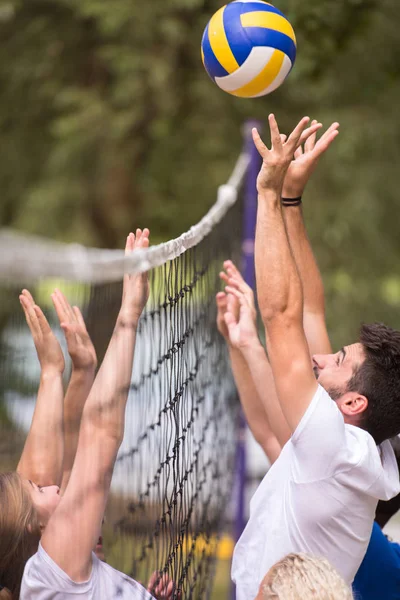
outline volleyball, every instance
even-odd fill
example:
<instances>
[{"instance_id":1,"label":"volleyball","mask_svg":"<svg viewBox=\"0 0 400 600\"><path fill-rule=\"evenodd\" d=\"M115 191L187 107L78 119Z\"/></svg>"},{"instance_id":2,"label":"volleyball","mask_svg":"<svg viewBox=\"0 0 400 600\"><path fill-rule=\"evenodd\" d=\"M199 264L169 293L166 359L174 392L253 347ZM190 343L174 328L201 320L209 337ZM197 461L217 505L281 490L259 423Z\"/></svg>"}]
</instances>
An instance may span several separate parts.
<instances>
[{"instance_id":1,"label":"volleyball","mask_svg":"<svg viewBox=\"0 0 400 600\"><path fill-rule=\"evenodd\" d=\"M230 94L244 98L254 98L266 95L277 89L285 80L292 68L296 57L296 38L293 28L283 13L270 4L260 0L235 0L217 11L206 26L202 40L201 49L203 64L208 74L221 89Z\"/></svg>"}]
</instances>

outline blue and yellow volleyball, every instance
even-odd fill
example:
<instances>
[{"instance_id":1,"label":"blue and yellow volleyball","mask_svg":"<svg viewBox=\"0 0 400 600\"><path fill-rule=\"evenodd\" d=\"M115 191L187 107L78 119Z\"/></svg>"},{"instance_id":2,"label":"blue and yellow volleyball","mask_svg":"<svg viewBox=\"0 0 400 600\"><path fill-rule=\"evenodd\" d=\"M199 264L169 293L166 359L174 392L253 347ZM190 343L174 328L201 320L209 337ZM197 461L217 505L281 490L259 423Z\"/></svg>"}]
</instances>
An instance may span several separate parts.
<instances>
[{"instance_id":1,"label":"blue and yellow volleyball","mask_svg":"<svg viewBox=\"0 0 400 600\"><path fill-rule=\"evenodd\" d=\"M277 89L285 80L292 68L296 57L296 38L293 28L283 13L270 4L260 0L236 0L220 8L210 20L204 32L201 46L203 63L208 74L221 89L235 96L246 98L254 98L266 95Z\"/></svg>"}]
</instances>

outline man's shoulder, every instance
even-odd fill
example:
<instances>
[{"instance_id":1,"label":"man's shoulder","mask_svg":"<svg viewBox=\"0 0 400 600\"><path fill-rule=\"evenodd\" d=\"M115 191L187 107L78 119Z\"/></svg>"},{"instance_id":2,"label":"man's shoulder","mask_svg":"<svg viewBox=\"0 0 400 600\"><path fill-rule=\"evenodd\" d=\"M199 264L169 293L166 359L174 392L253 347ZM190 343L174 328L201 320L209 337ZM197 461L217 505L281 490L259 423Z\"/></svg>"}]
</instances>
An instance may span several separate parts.
<instances>
[{"instance_id":1,"label":"man's shoulder","mask_svg":"<svg viewBox=\"0 0 400 600\"><path fill-rule=\"evenodd\" d=\"M378 500L389 500L400 492L399 472L393 449L389 441L384 442L378 446L368 432L359 427L345 424L346 434L346 446L341 455L343 463L338 471L338 475L344 478L348 477L350 486L365 490L369 495Z\"/></svg>"},{"instance_id":2,"label":"man's shoulder","mask_svg":"<svg viewBox=\"0 0 400 600\"><path fill-rule=\"evenodd\" d=\"M324 432L325 439L331 438L330 431L333 435L333 439L336 439L340 430L344 434L344 419L342 414L334 401L326 390L319 384L308 407L291 438L291 443L296 444L305 435L309 434L315 436L316 431Z\"/></svg>"}]
</instances>

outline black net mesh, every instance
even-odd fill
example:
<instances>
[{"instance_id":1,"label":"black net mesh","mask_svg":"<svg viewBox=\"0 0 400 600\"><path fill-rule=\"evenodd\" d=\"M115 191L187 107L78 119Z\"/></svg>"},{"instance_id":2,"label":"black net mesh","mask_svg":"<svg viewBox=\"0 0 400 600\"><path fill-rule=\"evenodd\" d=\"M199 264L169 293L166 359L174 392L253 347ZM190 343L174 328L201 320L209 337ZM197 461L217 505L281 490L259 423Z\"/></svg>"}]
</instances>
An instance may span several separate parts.
<instances>
[{"instance_id":1,"label":"black net mesh","mask_svg":"<svg viewBox=\"0 0 400 600\"><path fill-rule=\"evenodd\" d=\"M210 596L218 539L225 517L232 484L238 406L225 345L216 328L215 294L220 288L219 273L224 259L240 260L241 247L241 207L239 201L202 242L176 259L150 271L151 292L149 301L140 322L126 416L125 438L117 460L103 531L105 555L109 563L145 584L154 571L168 574L176 583L174 598L206 598ZM19 288L2 287L1 338L1 469L15 468L32 413L39 375L39 368L32 343L18 303ZM69 299L81 307L100 360L109 340L121 299L121 284L88 285L42 279L30 288L36 300L44 309L52 325L56 328L55 316L50 308L49 295L55 285L61 288Z\"/></svg>"}]
</instances>

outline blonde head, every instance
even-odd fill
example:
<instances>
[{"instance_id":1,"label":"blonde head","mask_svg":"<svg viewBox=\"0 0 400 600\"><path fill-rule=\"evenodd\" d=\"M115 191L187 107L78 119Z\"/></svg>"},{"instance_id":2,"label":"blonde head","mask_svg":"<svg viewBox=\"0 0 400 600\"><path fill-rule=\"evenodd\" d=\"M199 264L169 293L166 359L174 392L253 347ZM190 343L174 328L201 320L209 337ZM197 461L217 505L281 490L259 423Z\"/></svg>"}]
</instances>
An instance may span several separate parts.
<instances>
[{"instance_id":1,"label":"blonde head","mask_svg":"<svg viewBox=\"0 0 400 600\"><path fill-rule=\"evenodd\" d=\"M327 560L304 554L289 554L270 569L261 584L256 600L353 600L353 594L342 578Z\"/></svg>"},{"instance_id":2,"label":"blonde head","mask_svg":"<svg viewBox=\"0 0 400 600\"><path fill-rule=\"evenodd\" d=\"M17 473L0 474L0 584L5 588L0 593L0 600L7 599L18 599L23 572L27 560L37 551L40 538L40 531L39 520L29 494L20 477Z\"/></svg>"}]
</instances>

